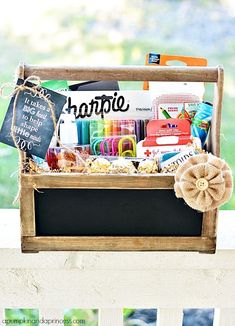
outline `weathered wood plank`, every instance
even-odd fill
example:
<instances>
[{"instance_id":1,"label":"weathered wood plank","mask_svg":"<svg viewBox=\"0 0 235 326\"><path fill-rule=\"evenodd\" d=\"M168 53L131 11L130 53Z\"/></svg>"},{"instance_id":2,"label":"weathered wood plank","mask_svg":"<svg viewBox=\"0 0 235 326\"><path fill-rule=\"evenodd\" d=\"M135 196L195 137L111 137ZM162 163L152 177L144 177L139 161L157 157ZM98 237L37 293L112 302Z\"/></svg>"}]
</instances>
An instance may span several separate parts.
<instances>
[{"instance_id":1,"label":"weathered wood plank","mask_svg":"<svg viewBox=\"0 0 235 326\"><path fill-rule=\"evenodd\" d=\"M214 210L213 210L206 212L205 211L203 215L202 232L202 236L215 237L216 235L217 223L218 213L218 209Z\"/></svg>"},{"instance_id":2,"label":"weathered wood plank","mask_svg":"<svg viewBox=\"0 0 235 326\"><path fill-rule=\"evenodd\" d=\"M88 175L73 173L69 174L63 173L47 173L39 175L29 174L21 174L21 183L23 188L82 188L93 188L100 189L98 188L121 189L134 189L132 188L141 189L172 189L174 184L174 176L172 175L161 174L144 176L138 175L130 176L132 175Z\"/></svg>"},{"instance_id":3,"label":"weathered wood plank","mask_svg":"<svg viewBox=\"0 0 235 326\"><path fill-rule=\"evenodd\" d=\"M155 250L172 251L186 251L215 252L215 238L199 237L141 237L99 236L63 237L65 236L58 237L54 236L40 237L23 236L22 241L22 252L33 251L56 251L58 250L81 251L150 251Z\"/></svg>"},{"instance_id":4,"label":"weathered wood plank","mask_svg":"<svg viewBox=\"0 0 235 326\"><path fill-rule=\"evenodd\" d=\"M22 187L20 199L20 206L21 226L21 235L24 236L33 236L36 234L35 227L35 218L34 213L35 215L34 200L34 191L33 187L31 188L24 188Z\"/></svg>"},{"instance_id":5,"label":"weathered wood plank","mask_svg":"<svg viewBox=\"0 0 235 326\"><path fill-rule=\"evenodd\" d=\"M214 155L219 156L220 156L220 135L221 125L222 105L223 96L224 78L224 72L223 67L219 66L218 69L218 79L216 85L215 83L214 92L214 109L211 123L210 136L210 150Z\"/></svg>"},{"instance_id":6,"label":"weathered wood plank","mask_svg":"<svg viewBox=\"0 0 235 326\"><path fill-rule=\"evenodd\" d=\"M168 66L164 67L142 66L113 66L109 67L87 66L79 66L73 65L69 66L51 65L25 65L25 77L32 75L39 76L42 80L53 79L58 79L58 75L60 79L73 80L115 80L122 81L126 80L131 81L142 81L146 80L151 81L175 81L198 82L216 82L218 77L218 71L216 67L176 67Z\"/></svg>"}]
</instances>

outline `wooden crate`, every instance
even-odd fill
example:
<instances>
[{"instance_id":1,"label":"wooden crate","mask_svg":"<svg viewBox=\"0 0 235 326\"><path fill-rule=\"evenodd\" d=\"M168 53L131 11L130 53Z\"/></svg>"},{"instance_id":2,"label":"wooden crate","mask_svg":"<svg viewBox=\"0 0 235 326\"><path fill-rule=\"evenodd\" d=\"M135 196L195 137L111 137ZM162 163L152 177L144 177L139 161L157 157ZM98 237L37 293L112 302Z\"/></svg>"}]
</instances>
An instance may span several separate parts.
<instances>
[{"instance_id":1,"label":"wooden crate","mask_svg":"<svg viewBox=\"0 0 235 326\"><path fill-rule=\"evenodd\" d=\"M172 198L174 182L174 176L161 174L149 176L139 176L87 175L58 173L38 175L21 172L21 197L20 204L21 218L22 252L30 252L62 250L140 251L196 251L208 253L214 253L216 248L216 237L217 209L201 214L200 229L196 225L197 231L188 233L184 213L174 221L174 216L165 217L164 211L154 206L154 194L164 201L165 194ZM208 150L215 155L220 156L220 133L223 86L223 67L169 67L137 66L103 67L54 66L19 65L19 77L26 78L31 75L39 76L43 80L61 79L70 80L96 80L141 81L145 80L154 81L174 81L205 82L214 83L214 111L208 143ZM90 209L98 204L97 212L104 203L100 203L100 195L104 189L106 195L113 199L114 208L119 210L118 204L115 205L115 197L123 199L124 194L136 198L136 203L139 199L139 194L151 194L153 206L156 211L156 218L165 231L161 233L157 229L155 233L153 217L148 221L144 215L138 218L138 230L135 234L135 216L130 216L133 230L126 223L127 217L123 223L123 231L118 229L116 217L115 226L119 231L94 234L87 231L80 235L79 223L82 219L86 220L86 216L74 217L70 222L70 207L77 204L84 194L94 194L99 198L99 202L91 201ZM64 235L62 231L49 232L58 225L55 214L59 214L66 206L62 219L67 220L68 234ZM61 199L56 203L49 201L55 191L59 194L68 194L76 197L61 204ZM47 208L60 206L55 213L52 209L44 218L45 209L41 208L41 200L40 193L45 193L48 201L44 202ZM108 210L99 216L101 226L109 223L113 215L112 211ZM190 220L195 221L194 214L198 213L180 202L182 209L187 211ZM185 228L185 232L175 232L171 230L167 231L168 226L167 217L180 230ZM39 232L41 220L44 220L44 225L52 223L46 232ZM172 206L176 212L179 199L174 198L177 202ZM73 223L78 223L77 229L73 232ZM122 206L120 213L120 221L124 212ZM141 224L146 231L141 234ZM125 224L129 228L126 233ZM125 207L127 213L130 207ZM167 209L171 206L166 204Z\"/></svg>"}]
</instances>

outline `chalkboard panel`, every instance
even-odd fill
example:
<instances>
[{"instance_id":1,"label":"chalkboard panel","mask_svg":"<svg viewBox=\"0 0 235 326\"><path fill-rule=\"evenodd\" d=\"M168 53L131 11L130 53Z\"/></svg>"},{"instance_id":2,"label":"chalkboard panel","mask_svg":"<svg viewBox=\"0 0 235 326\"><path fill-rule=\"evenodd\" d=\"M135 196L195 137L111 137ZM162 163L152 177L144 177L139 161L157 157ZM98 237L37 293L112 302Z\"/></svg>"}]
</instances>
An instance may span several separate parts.
<instances>
[{"instance_id":1,"label":"chalkboard panel","mask_svg":"<svg viewBox=\"0 0 235 326\"><path fill-rule=\"evenodd\" d=\"M202 220L202 214L188 207L183 200L176 198L173 190L148 190L124 189L120 190L116 189L40 189L41 192L35 191L35 205L36 235L39 236L150 236L201 236Z\"/></svg>"}]
</instances>

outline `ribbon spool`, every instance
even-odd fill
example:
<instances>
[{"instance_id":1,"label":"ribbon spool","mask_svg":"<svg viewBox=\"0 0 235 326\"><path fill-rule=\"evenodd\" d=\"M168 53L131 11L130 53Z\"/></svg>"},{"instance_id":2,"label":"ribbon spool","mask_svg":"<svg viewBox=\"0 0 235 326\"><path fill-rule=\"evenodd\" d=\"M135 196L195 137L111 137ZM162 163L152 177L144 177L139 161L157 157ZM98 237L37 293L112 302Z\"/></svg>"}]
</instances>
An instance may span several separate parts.
<instances>
[{"instance_id":1,"label":"ribbon spool","mask_svg":"<svg viewBox=\"0 0 235 326\"><path fill-rule=\"evenodd\" d=\"M233 189L233 181L231 169L225 161L211 154L200 154L190 158L182 165L177 170L175 176L175 183L174 188L176 197L183 198L188 205L194 209L204 212L216 208L225 203L230 199Z\"/></svg>"}]
</instances>

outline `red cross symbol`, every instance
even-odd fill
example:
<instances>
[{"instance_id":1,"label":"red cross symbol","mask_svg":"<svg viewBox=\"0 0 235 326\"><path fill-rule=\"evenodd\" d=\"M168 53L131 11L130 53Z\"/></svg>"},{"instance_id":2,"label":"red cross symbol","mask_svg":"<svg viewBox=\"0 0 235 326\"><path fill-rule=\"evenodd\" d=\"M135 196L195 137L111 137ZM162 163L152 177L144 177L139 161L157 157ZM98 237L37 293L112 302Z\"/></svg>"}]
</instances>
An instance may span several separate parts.
<instances>
[{"instance_id":1,"label":"red cross symbol","mask_svg":"<svg viewBox=\"0 0 235 326\"><path fill-rule=\"evenodd\" d=\"M144 153L148 158L151 154L151 150L150 152L148 148Z\"/></svg>"}]
</instances>

